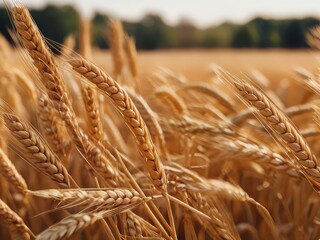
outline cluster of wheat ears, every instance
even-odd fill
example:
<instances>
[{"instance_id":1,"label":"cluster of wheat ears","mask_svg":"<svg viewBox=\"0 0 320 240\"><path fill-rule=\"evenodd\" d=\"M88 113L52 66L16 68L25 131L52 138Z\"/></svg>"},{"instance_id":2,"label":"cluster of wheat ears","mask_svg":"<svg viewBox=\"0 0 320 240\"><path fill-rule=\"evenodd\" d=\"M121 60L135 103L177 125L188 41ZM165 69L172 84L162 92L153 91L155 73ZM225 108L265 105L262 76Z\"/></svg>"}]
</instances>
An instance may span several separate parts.
<instances>
[{"instance_id":1,"label":"cluster of wheat ears","mask_svg":"<svg viewBox=\"0 0 320 240\"><path fill-rule=\"evenodd\" d=\"M317 105L320 92L320 77L303 69L297 69L300 89L293 105L286 100L287 90L281 85L274 91L267 79L261 73L253 72L251 78L238 78L215 65L211 66L211 78L206 81L195 83L166 69L162 68L142 79L138 75L135 41L125 34L119 21L111 19L107 31L113 63L111 75L91 62L90 25L88 21L83 21L80 36L80 55L74 52L74 37L68 37L56 57L47 46L56 47L44 38L24 6L15 5L7 8L15 28L11 35L16 43L14 48L1 36L0 46L0 239L11 239L219 239L318 239L320 235L320 214L319 210L320 172L317 159L320 153L319 141L320 131L320 109ZM309 42L315 46L319 46L320 29L313 29L309 36ZM23 59L20 66L17 58Z\"/></svg>"}]
</instances>

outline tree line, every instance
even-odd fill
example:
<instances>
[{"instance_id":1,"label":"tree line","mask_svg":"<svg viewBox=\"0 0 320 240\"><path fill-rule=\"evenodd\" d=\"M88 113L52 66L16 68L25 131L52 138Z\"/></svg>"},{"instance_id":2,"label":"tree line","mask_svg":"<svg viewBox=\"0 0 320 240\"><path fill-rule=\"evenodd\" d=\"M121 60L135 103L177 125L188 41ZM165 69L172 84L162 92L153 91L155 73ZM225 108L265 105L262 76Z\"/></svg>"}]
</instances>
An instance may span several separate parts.
<instances>
[{"instance_id":1,"label":"tree line","mask_svg":"<svg viewBox=\"0 0 320 240\"><path fill-rule=\"evenodd\" d=\"M208 27L203 29L197 28L189 21L185 19L180 21L177 25L173 26L166 24L160 16L152 14L148 14L138 21L134 22L123 21L123 26L126 32L135 38L138 49L144 49L148 50L172 48L278 48L307 48L305 36L309 29L320 23L319 19L310 17L301 19L293 19L277 20L260 18L256 18L244 24L236 24L227 22L217 26ZM50 5L42 9L30 11L33 17L40 29L46 37L56 42L61 43L68 34L78 35L81 17L78 11L74 8L70 6L57 7ZM92 42L97 47L104 48L108 48L107 35L107 27L109 16L101 13L96 13L92 19ZM12 25L6 9L0 7L0 32L9 39L10 34L8 30Z\"/></svg>"}]
</instances>

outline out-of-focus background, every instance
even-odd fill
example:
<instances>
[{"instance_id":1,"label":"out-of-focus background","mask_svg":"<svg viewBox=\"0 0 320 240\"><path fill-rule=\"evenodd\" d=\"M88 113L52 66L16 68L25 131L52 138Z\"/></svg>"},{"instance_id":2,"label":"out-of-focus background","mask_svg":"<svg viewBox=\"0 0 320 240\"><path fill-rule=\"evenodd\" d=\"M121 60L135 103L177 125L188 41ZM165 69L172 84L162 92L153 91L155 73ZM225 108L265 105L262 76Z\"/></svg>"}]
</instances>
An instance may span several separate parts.
<instances>
[{"instance_id":1,"label":"out-of-focus background","mask_svg":"<svg viewBox=\"0 0 320 240\"><path fill-rule=\"evenodd\" d=\"M309 51L305 36L309 29L320 23L320 4L313 0L284 0L280 1L274 0L265 1L251 0L230 0L224 1L202 0L192 1L172 0L141 0L137 1L127 0L111 1L89 0L26 0L21 2L29 8L34 19L46 38L62 43L66 36L70 34L78 36L80 25L80 18L91 19L92 43L95 48L108 50L108 44L106 31L109 18L117 18L121 20L125 31L136 40L137 49L142 51L139 56L139 62L142 70L147 72L155 65L163 65L189 76L198 78L200 73L194 70L203 71L210 61L235 70L242 70L249 67L254 67L263 71L267 68L273 68L271 75L281 72L285 75L287 70L296 65L313 70L317 64ZM6 10L3 4L0 10L0 31L4 36L9 37L8 29L12 26ZM97 54L102 54L100 50Z\"/></svg>"},{"instance_id":2,"label":"out-of-focus background","mask_svg":"<svg viewBox=\"0 0 320 240\"><path fill-rule=\"evenodd\" d=\"M79 16L92 19L93 31L93 45L102 48L108 48L105 31L108 17L114 17L122 19L125 31L135 37L138 49L152 50L157 49L180 48L303 48L307 47L304 36L309 28L319 23L320 11L320 4L313 0L296 1L284 0L280 1L274 0L267 1L249 0L231 0L223 1L201 0L196 1L144 0L135 1L129 0L111 1L89 0L66 0L26 0L21 2L30 8L32 15L45 36L61 43L68 33L77 33L79 29ZM0 14L0 31L5 34L7 27L11 25L6 10L2 8Z\"/></svg>"}]
</instances>

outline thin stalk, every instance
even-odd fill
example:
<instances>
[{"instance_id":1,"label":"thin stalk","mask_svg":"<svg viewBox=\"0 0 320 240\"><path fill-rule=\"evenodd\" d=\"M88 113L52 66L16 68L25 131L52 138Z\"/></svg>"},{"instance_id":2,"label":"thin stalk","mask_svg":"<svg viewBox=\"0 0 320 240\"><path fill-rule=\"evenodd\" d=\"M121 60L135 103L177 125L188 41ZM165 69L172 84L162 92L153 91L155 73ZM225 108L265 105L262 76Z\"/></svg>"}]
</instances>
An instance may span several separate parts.
<instances>
[{"instance_id":1,"label":"thin stalk","mask_svg":"<svg viewBox=\"0 0 320 240\"><path fill-rule=\"evenodd\" d=\"M144 193L139 186L127 168L118 152L116 152L117 156L118 159L123 169L124 173L128 176L133 188L141 195L144 197L146 197ZM160 232L164 238L169 239L167 240L171 239L170 237L159 221L151 210L146 202L143 202L143 204L147 211L147 213L151 219L157 227ZM158 217L161 216L160 219L164 221L166 225L165 225L170 231L170 227L163 217L162 215L156 207L155 207L157 211L155 211L155 212ZM152 205L154 203L151 201L148 202Z\"/></svg>"},{"instance_id":2,"label":"thin stalk","mask_svg":"<svg viewBox=\"0 0 320 240\"><path fill-rule=\"evenodd\" d=\"M162 194L166 202L167 210L170 224L171 228L171 236L172 236L174 240L177 240L177 236L175 226L174 219L171 206L169 197L168 196L170 195L165 192L162 193Z\"/></svg>"}]
</instances>

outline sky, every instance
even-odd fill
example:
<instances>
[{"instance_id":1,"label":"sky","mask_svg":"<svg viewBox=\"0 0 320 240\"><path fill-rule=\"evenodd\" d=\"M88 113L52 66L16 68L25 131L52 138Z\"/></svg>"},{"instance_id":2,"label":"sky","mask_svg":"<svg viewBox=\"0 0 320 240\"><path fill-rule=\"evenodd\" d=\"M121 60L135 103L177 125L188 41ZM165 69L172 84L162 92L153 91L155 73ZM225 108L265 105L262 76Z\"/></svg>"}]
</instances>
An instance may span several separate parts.
<instances>
[{"instance_id":1,"label":"sky","mask_svg":"<svg viewBox=\"0 0 320 240\"><path fill-rule=\"evenodd\" d=\"M18 0L22 3L29 7L40 7L44 6L48 3L62 4L71 4L78 8L83 14L88 17L92 16L95 11L99 11L103 13L107 13L123 20L139 20L147 13L157 13L164 18L165 21L170 24L176 24L182 19L188 19L199 27L204 27L221 23L226 21L230 21L239 23L243 23L257 16L261 16L271 18L280 18L312 16L320 17L320 0L227 0Z\"/></svg>"}]
</instances>

